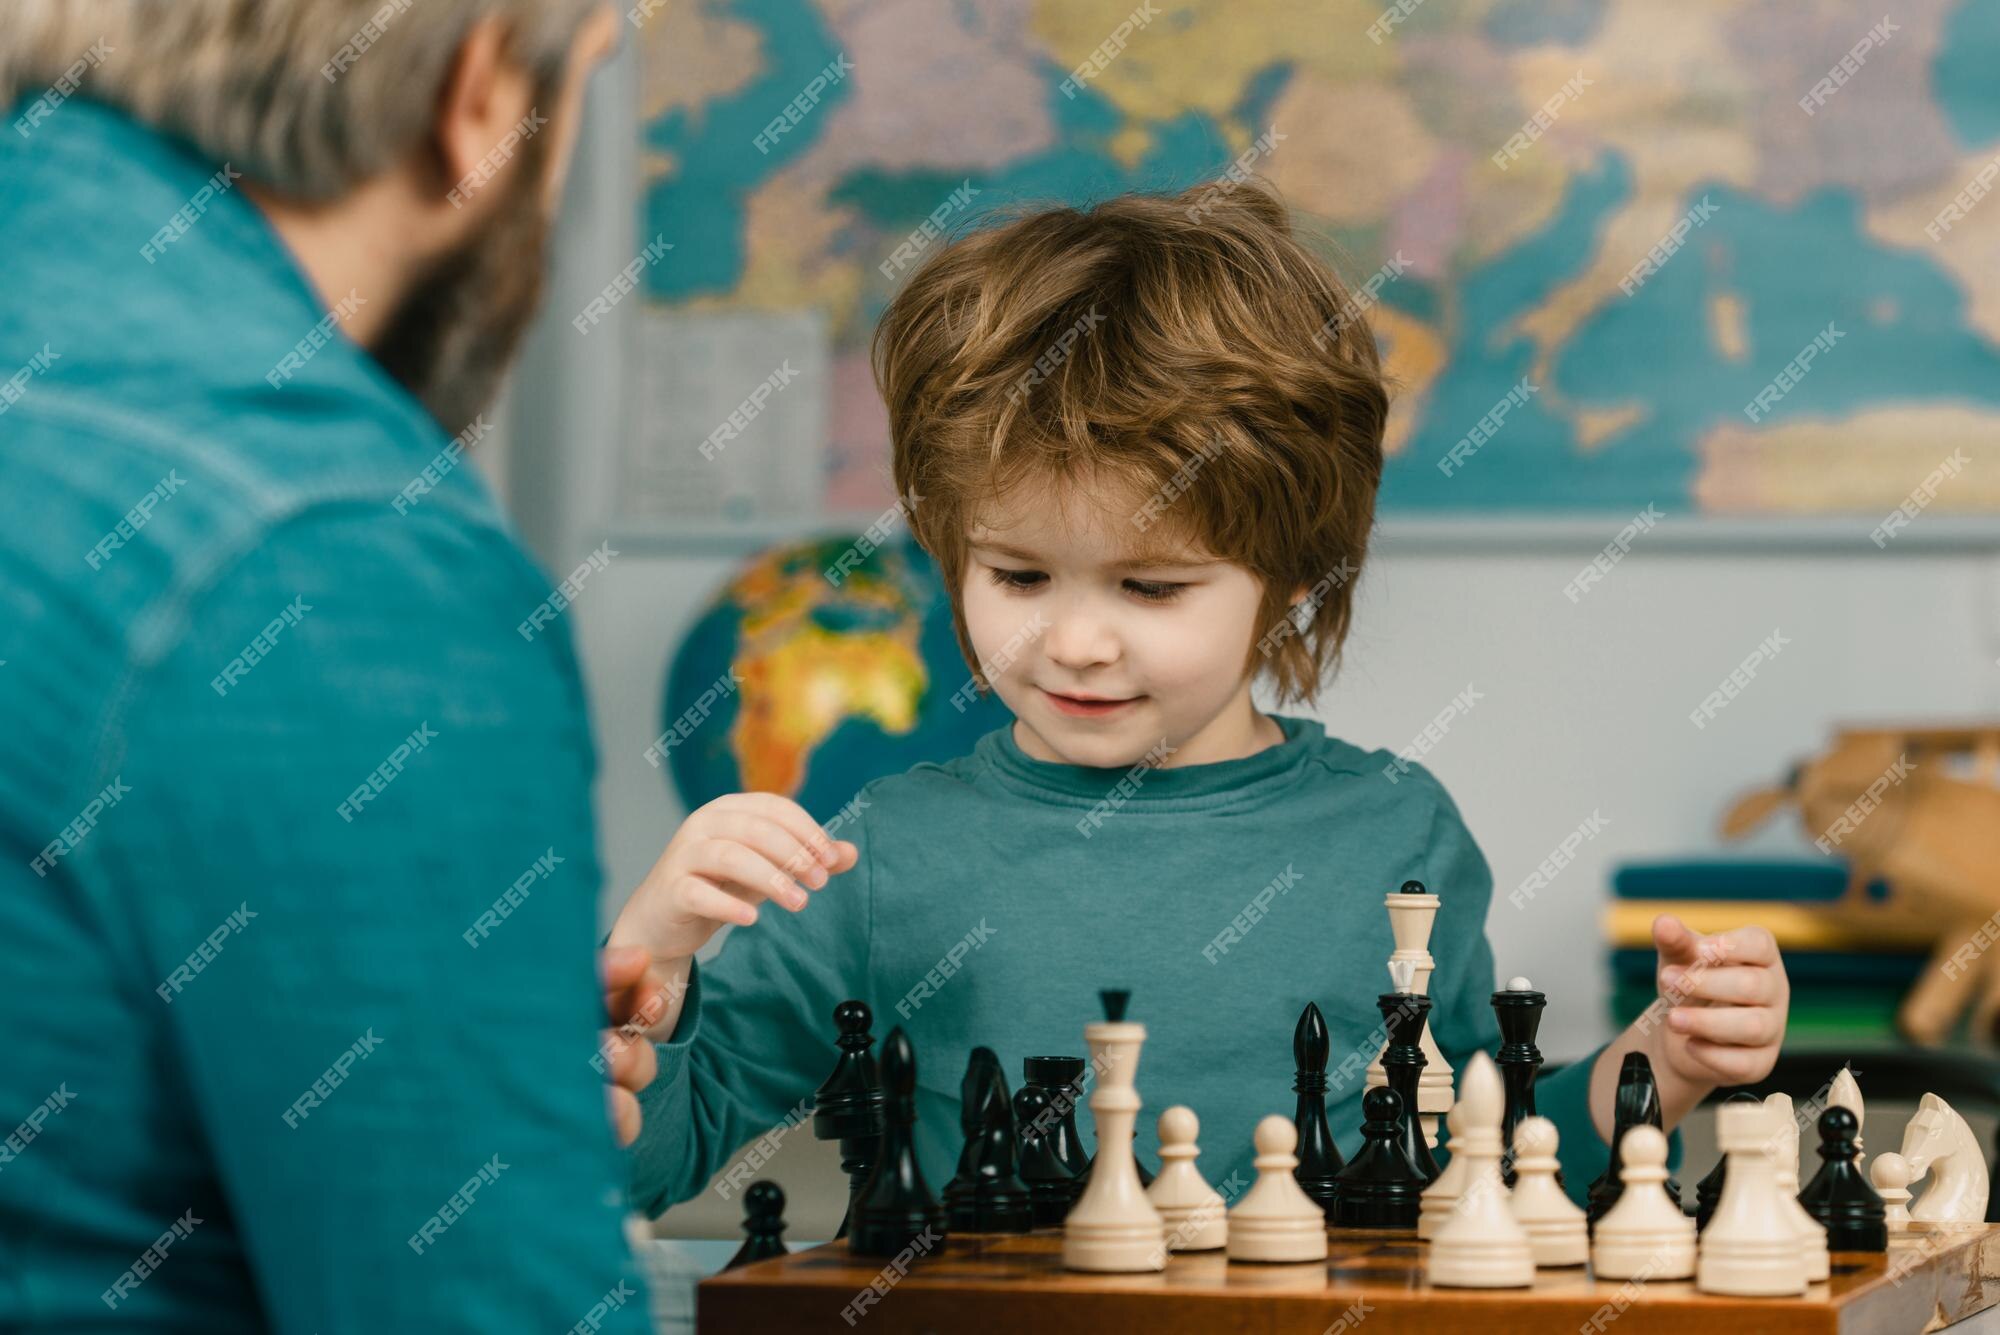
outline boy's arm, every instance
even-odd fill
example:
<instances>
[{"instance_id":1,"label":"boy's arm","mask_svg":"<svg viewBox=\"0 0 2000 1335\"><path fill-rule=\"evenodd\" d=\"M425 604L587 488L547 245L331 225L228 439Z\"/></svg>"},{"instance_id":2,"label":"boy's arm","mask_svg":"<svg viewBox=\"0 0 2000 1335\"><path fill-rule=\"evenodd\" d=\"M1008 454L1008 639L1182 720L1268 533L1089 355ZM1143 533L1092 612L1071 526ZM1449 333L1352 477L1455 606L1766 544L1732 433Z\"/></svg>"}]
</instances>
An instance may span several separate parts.
<instances>
[{"instance_id":1,"label":"boy's arm","mask_svg":"<svg viewBox=\"0 0 2000 1335\"><path fill-rule=\"evenodd\" d=\"M717 954L704 963L693 963L673 1034L657 1046L659 1074L641 1094L642 1129L633 1149L631 1197L651 1217L697 1194L750 1138L769 1132L733 1163L716 1189L731 1200L749 1183L780 1138L810 1134L811 1096L836 1063L834 1009L843 999L872 1000L869 975L873 887L865 813L837 831L860 850L853 868L832 876L800 912L766 911L752 925L730 927ZM878 1017L875 1038L886 1033Z\"/></svg>"}]
</instances>

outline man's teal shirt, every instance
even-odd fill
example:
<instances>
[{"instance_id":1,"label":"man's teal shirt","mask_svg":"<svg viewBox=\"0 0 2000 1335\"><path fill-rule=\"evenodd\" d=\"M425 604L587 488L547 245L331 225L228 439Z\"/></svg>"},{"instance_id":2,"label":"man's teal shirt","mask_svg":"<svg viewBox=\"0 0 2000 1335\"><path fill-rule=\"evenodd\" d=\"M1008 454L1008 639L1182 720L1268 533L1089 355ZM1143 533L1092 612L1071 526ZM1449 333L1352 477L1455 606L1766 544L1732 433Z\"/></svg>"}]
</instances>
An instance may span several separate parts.
<instances>
[{"instance_id":1,"label":"man's teal shirt","mask_svg":"<svg viewBox=\"0 0 2000 1335\"><path fill-rule=\"evenodd\" d=\"M1431 938L1430 1023L1446 1060L1459 1071L1473 1052L1496 1050L1495 963L1485 932L1493 878L1451 799L1427 769L1333 739L1312 719L1276 715L1285 740L1245 758L1176 768L1097 769L1041 761L1023 753L1010 725L983 736L970 755L866 784L834 835L857 842L862 856L794 913L766 904L754 926L731 929L718 954L699 966L654 1084L642 1097L648 1128L638 1147L637 1198L653 1212L693 1195L727 1167L718 1189L734 1195L771 1145L737 1149L774 1125L793 1135L833 1063L834 1006L852 996L872 1005L877 1039L900 1024L918 1053L918 1150L933 1189L947 1181L961 1145L958 1084L972 1046L992 1047L1015 1085L1027 1055L1086 1055L1082 1028L1100 1017L1099 989L1130 989L1129 1017L1148 1027L1136 1082L1146 1106L1136 1133L1142 1156L1157 1161L1156 1116L1177 1103L1199 1115L1202 1170L1216 1185L1254 1181L1252 1131L1259 1118L1295 1109L1293 1028L1308 1001L1320 1006L1332 1036L1330 1118L1343 1155L1357 1150L1366 1068L1383 1043L1378 997L1391 989L1386 963L1395 947L1384 895L1417 878L1441 898ZM1578 1199L1608 1160L1587 1109L1589 1057L1539 1082L1538 1109L1559 1127L1565 1184Z\"/></svg>"},{"instance_id":2,"label":"man's teal shirt","mask_svg":"<svg viewBox=\"0 0 2000 1335\"><path fill-rule=\"evenodd\" d=\"M551 584L518 547L471 462L326 314L351 294L320 298L229 172L79 96L23 134L0 129L0 1004L0 1330L564 1331L603 1303L604 1329L643 1330L646 1302L622 1227L624 1173L591 1059L601 1007L593 966L598 875L589 792L595 762L567 627L517 633Z\"/></svg>"}]
</instances>

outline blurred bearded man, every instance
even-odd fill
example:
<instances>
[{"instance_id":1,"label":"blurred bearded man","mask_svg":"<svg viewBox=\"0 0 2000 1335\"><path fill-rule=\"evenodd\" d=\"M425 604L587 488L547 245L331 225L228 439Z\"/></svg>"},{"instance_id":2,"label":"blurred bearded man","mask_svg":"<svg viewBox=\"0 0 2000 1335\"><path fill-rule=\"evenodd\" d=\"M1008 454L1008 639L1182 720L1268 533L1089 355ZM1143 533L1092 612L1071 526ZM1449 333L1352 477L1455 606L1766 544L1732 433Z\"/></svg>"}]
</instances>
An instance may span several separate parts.
<instances>
[{"instance_id":1,"label":"blurred bearded man","mask_svg":"<svg viewBox=\"0 0 2000 1335\"><path fill-rule=\"evenodd\" d=\"M594 1030L646 1014L649 971L642 952L594 962L597 865L589 790L594 764L577 664L562 619L519 633L552 585L521 550L466 452L530 316L590 71L616 44L617 16L587 0L10 0L0 23L0 796L0 1330L341 1331L645 1330L644 1290L622 1226L624 1159L653 1050L628 1044L602 1083Z\"/></svg>"}]
</instances>

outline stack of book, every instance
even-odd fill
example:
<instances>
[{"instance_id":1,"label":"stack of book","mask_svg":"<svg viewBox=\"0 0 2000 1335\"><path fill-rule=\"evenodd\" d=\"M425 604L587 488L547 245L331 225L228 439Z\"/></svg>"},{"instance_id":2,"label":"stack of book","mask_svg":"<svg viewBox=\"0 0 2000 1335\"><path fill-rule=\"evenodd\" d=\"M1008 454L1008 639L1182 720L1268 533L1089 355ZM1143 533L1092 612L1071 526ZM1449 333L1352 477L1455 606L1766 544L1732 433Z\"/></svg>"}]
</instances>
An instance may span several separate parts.
<instances>
[{"instance_id":1,"label":"stack of book","mask_svg":"<svg viewBox=\"0 0 2000 1335\"><path fill-rule=\"evenodd\" d=\"M1622 1029L1658 998L1652 922L1659 913L1674 913L1696 931L1715 934L1753 923L1769 928L1781 949L1792 989L1787 1044L1895 1038L1895 1011L1931 951L1937 928L1898 912L1881 882L1850 895L1848 867L1837 862L1675 861L1622 866L1613 875L1613 899L1606 918L1614 1021Z\"/></svg>"}]
</instances>

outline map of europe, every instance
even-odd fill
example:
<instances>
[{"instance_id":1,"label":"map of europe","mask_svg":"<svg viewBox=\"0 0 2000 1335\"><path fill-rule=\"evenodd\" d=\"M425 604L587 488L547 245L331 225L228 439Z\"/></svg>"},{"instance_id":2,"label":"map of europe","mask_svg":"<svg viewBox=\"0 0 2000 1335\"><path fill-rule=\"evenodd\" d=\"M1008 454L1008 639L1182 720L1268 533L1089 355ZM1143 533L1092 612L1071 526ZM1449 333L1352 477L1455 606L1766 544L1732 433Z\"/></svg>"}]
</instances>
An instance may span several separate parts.
<instances>
[{"instance_id":1,"label":"map of europe","mask_svg":"<svg viewBox=\"0 0 2000 1335\"><path fill-rule=\"evenodd\" d=\"M908 268L890 258L944 243L921 228L940 215L947 235L1022 202L1083 204L1128 190L1182 190L1242 164L1278 186L1307 234L1354 288L1381 275L1368 315L1395 387L1384 511L1880 515L1927 485L1938 511L2000 511L2000 202L2000 0L1910 0L1891 14L1852 3L1530 0L1197 0L686 0L639 18L647 228L676 246L646 277L650 309L688 317L815 310L824 316L826 508L862 511L888 503L887 424L867 366L869 333ZM747 389L771 370L751 362L740 373Z\"/></svg>"}]
</instances>

